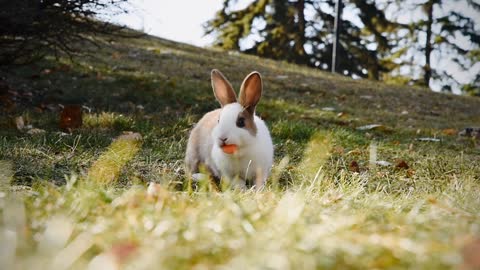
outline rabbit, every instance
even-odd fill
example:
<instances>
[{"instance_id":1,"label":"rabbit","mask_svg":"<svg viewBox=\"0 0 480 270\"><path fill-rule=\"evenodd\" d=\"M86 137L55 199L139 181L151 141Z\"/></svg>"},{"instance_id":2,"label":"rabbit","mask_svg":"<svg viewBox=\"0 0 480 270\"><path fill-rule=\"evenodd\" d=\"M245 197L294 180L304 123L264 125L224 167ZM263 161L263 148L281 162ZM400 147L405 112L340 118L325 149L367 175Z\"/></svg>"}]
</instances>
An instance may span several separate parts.
<instances>
[{"instance_id":1,"label":"rabbit","mask_svg":"<svg viewBox=\"0 0 480 270\"><path fill-rule=\"evenodd\" d=\"M241 86L238 99L230 83L219 70L213 69L211 73L211 82L215 97L222 107L206 113L191 131L187 145L185 162L187 175L197 177L202 165L216 181L224 180L229 181L232 186L242 189L246 189L246 183L253 183L256 189L263 188L269 175L272 166L274 149L270 133L266 124L261 118L255 115L255 108L261 97L263 85L260 73L255 71L246 76Z\"/></svg>"}]
</instances>

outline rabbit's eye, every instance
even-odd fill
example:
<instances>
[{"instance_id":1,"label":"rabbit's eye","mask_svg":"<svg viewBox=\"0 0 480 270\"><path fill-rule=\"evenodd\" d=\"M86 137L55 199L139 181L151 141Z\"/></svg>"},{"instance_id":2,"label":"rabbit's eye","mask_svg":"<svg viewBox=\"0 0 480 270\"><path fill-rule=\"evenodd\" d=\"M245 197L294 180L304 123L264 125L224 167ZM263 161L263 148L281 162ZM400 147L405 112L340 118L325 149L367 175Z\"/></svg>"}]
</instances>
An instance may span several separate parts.
<instances>
[{"instance_id":1,"label":"rabbit's eye","mask_svg":"<svg viewBox=\"0 0 480 270\"><path fill-rule=\"evenodd\" d=\"M237 127L241 128L245 127L245 118L241 117L238 118L236 123Z\"/></svg>"}]
</instances>

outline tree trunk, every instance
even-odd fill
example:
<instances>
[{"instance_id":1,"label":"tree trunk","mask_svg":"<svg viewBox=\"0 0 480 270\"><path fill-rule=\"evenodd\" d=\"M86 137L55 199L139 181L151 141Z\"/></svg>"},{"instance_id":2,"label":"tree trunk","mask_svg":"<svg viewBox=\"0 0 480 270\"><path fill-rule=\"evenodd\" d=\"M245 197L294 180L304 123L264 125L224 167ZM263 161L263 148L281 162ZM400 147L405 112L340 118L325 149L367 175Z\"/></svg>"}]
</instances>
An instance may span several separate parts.
<instances>
[{"instance_id":1,"label":"tree trunk","mask_svg":"<svg viewBox=\"0 0 480 270\"><path fill-rule=\"evenodd\" d=\"M334 32L334 38L332 56L332 60L331 69L332 73L336 73L337 58L337 54L339 43L339 37L341 20L342 6L342 2L341 0L337 0L335 8Z\"/></svg>"},{"instance_id":2,"label":"tree trunk","mask_svg":"<svg viewBox=\"0 0 480 270\"><path fill-rule=\"evenodd\" d=\"M305 31L305 24L306 26L305 19L304 11L305 9L305 1L303 0L298 0L296 5L298 20L298 32L295 44L295 49L299 57L300 62L305 64L307 61L306 53L304 48L305 42L306 44Z\"/></svg>"},{"instance_id":3,"label":"tree trunk","mask_svg":"<svg viewBox=\"0 0 480 270\"><path fill-rule=\"evenodd\" d=\"M427 22L426 36L425 51L425 56L424 77L424 83L428 88L431 77L432 73L430 62L430 57L432 50L431 38L432 38L433 13L433 5L435 1L436 0L431 0L426 3L425 9L425 13L426 11L428 17Z\"/></svg>"}]
</instances>

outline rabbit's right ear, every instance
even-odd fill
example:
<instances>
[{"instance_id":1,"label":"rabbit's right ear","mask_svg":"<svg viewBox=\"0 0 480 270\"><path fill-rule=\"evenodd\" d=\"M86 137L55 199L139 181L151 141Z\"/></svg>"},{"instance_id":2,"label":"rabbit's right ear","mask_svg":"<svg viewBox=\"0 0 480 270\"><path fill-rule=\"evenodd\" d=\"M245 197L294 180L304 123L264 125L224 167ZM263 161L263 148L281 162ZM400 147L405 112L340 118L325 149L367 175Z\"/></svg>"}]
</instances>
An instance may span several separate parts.
<instances>
[{"instance_id":1,"label":"rabbit's right ear","mask_svg":"<svg viewBox=\"0 0 480 270\"><path fill-rule=\"evenodd\" d=\"M237 101L237 98L232 86L219 70L215 69L213 69L211 73L211 77L212 87L214 91L214 94L216 98L221 105L222 107L228 104L233 103Z\"/></svg>"}]
</instances>

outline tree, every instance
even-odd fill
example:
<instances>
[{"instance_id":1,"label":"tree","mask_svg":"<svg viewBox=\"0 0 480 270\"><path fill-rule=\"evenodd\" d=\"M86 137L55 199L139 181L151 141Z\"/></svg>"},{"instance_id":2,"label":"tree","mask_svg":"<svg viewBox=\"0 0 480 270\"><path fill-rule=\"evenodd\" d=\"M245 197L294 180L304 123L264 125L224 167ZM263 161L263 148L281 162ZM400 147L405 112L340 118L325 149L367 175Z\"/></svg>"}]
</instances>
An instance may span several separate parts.
<instances>
[{"instance_id":1,"label":"tree","mask_svg":"<svg viewBox=\"0 0 480 270\"><path fill-rule=\"evenodd\" d=\"M123 12L121 5L128 0L18 0L14 1L6 0L0 0L0 49L0 65L19 64L37 60L48 54L58 55L63 52L71 56L79 51L75 46L82 42L94 42L92 36L101 34L106 35L118 34L122 27L99 21L94 18L102 12Z\"/></svg>"},{"instance_id":2,"label":"tree","mask_svg":"<svg viewBox=\"0 0 480 270\"><path fill-rule=\"evenodd\" d=\"M442 90L451 91L453 84L461 85L452 75L432 63L432 56L435 54L436 61L438 66L439 59L449 59L449 66L456 65L466 72L476 63L469 55L469 51L478 49L480 45L480 28L476 22L474 17L468 15L463 12L454 10L450 4L454 2L456 6L467 6L477 11L480 11L480 5L471 0L456 0L452 1L438 0L427 0L420 3L412 1L399 1L397 8L413 13L419 10L423 13L424 17L413 21L404 28L409 30L410 34L408 37L410 44L413 44L410 54L411 58L417 58L419 54L423 54L423 61L416 60L411 62L411 67L420 66L423 71L422 78L418 81L413 77L414 83L425 86L430 87L433 79L440 83Z\"/></svg>"},{"instance_id":3,"label":"tree","mask_svg":"<svg viewBox=\"0 0 480 270\"><path fill-rule=\"evenodd\" d=\"M217 13L216 17L206 24L206 33L216 35L216 41L214 45L230 50L238 50L268 58L285 60L291 62L308 65L325 69L330 69L333 45L332 31L334 22L333 9L336 1L330 0L264 0L254 1L242 10L231 10L235 0L225 0L223 8ZM338 50L337 71L350 76L365 77L379 80L382 73L386 73L396 68L396 64L386 57L394 45L391 41L384 36L385 32L394 32L398 25L387 20L382 10L378 9L374 3L365 3L365 1L349 1L348 4L360 10L360 19L364 26L360 26L350 21L341 21L340 44ZM251 38L256 39L249 48L245 48L240 45L244 39ZM308 11L311 15L307 18L304 14Z\"/></svg>"}]
</instances>

